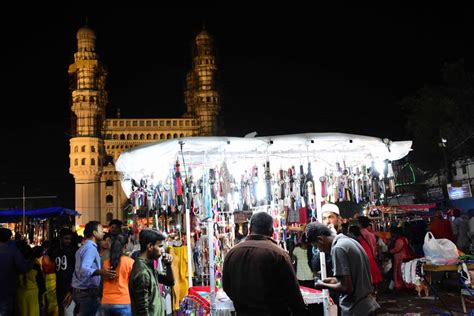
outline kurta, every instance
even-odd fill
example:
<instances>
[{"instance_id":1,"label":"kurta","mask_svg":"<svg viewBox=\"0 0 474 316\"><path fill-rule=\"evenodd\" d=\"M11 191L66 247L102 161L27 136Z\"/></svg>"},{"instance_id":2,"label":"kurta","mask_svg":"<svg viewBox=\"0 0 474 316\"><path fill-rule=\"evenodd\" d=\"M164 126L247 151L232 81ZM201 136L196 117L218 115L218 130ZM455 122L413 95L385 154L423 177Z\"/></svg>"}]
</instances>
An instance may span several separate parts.
<instances>
[{"instance_id":1,"label":"kurta","mask_svg":"<svg viewBox=\"0 0 474 316\"><path fill-rule=\"evenodd\" d=\"M401 268L401 264L407 259L411 258L411 256L407 238L403 236L399 236L396 241L394 248L389 251L393 254L393 276L395 285L395 289L402 289L406 287L406 285L403 280L402 275Z\"/></svg>"}]
</instances>

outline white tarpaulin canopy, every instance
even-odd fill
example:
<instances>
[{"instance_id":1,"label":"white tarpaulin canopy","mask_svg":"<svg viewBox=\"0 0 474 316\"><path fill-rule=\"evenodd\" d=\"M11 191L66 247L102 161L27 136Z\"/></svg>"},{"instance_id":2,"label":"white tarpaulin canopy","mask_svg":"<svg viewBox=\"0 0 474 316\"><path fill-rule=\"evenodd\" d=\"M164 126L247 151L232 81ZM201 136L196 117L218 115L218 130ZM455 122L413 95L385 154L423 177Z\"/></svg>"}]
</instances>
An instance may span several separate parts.
<instances>
[{"instance_id":1,"label":"white tarpaulin canopy","mask_svg":"<svg viewBox=\"0 0 474 316\"><path fill-rule=\"evenodd\" d=\"M116 163L116 170L122 173L124 180L122 184L126 193L130 195L131 189L129 180L133 179L138 182L145 177L154 184L166 179L170 174L176 160L184 157L186 168L192 168L194 177L200 177L200 167L213 167L217 164L225 161L231 173L238 175L267 159L271 161L272 172L293 165L299 165L311 161L316 174L321 174L326 170L332 170L337 162L344 163L348 167L356 167L386 160L398 160L407 155L411 149L412 141L399 141L393 142L387 139L349 134L337 133L307 133L299 134L248 138L242 137L194 137L175 139L142 145L122 153Z\"/></svg>"}]
</instances>

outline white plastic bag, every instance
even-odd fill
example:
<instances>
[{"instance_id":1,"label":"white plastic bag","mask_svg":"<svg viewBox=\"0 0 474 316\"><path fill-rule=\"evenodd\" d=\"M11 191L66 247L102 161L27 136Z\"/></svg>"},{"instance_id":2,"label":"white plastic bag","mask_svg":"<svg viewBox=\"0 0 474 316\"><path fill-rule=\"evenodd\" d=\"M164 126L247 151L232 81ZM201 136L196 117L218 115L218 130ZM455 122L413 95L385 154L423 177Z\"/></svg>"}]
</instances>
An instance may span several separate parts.
<instances>
[{"instance_id":1,"label":"white plastic bag","mask_svg":"<svg viewBox=\"0 0 474 316\"><path fill-rule=\"evenodd\" d=\"M425 256L429 259L449 259L458 258L458 253L456 245L448 239L437 239L433 236L431 232L427 232L425 236L424 242L423 249Z\"/></svg>"}]
</instances>

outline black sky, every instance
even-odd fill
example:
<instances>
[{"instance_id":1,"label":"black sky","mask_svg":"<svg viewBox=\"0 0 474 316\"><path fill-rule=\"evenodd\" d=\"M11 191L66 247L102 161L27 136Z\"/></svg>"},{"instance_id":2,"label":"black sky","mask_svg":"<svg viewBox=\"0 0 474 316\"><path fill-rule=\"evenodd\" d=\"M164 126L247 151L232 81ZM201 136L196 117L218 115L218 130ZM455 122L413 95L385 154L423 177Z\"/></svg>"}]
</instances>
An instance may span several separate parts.
<instances>
[{"instance_id":1,"label":"black sky","mask_svg":"<svg viewBox=\"0 0 474 316\"><path fill-rule=\"evenodd\" d=\"M424 85L438 82L442 63L464 58L468 68L472 68L473 44L473 9L453 4L406 6L385 3L375 7L338 4L331 6L277 6L257 7L250 2L234 2L224 5L206 5L203 9L183 4L179 7L123 6L88 5L55 7L16 5L0 14L0 55L2 62L0 84L0 138L3 150L0 156L0 197L21 195L21 186L26 185L28 195L59 195L59 199L53 203L73 207L73 179L68 173L68 150L70 115L67 70L76 48L75 34L88 17L89 26L96 31L98 50L109 71L108 84L110 103L108 108L109 118L120 108L123 117L175 117L184 112L183 92L185 75L191 63L191 41L205 22L207 30L214 36L217 46L222 87L224 124L228 135L240 136L256 130L260 135L312 132L343 132L391 138L395 140L407 139L403 114L398 105L400 99L413 93Z\"/></svg>"}]
</instances>

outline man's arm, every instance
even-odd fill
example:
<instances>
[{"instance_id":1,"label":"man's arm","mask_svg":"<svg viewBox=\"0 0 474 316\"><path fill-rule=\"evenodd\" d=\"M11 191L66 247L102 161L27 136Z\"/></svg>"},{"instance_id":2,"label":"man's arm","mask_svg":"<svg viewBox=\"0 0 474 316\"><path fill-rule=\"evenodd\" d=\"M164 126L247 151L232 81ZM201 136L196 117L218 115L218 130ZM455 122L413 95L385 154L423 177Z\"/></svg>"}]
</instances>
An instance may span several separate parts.
<instances>
[{"instance_id":1,"label":"man's arm","mask_svg":"<svg viewBox=\"0 0 474 316\"><path fill-rule=\"evenodd\" d=\"M352 279L350 275L345 275L341 277L335 277L327 278L323 281L319 280L316 282L315 287L317 289L327 289L346 294L350 294L353 292L353 288Z\"/></svg>"},{"instance_id":2,"label":"man's arm","mask_svg":"<svg viewBox=\"0 0 474 316\"><path fill-rule=\"evenodd\" d=\"M316 284L316 289L328 289L347 294L351 294L353 291L353 287L352 280L349 263L349 259L346 253L343 249L339 248L335 248L331 254L332 261L333 267L333 272L335 277L328 278L322 281L320 279Z\"/></svg>"},{"instance_id":3,"label":"man's arm","mask_svg":"<svg viewBox=\"0 0 474 316\"><path fill-rule=\"evenodd\" d=\"M135 309L136 315L142 315L146 316L150 315L149 306L150 299L149 295L150 295L149 289L151 284L150 281L149 276L142 272L140 272L132 278L132 286L134 294L132 298L134 302Z\"/></svg>"},{"instance_id":4,"label":"man's arm","mask_svg":"<svg viewBox=\"0 0 474 316\"><path fill-rule=\"evenodd\" d=\"M164 254L162 259L162 263L165 268L166 274L158 274L158 279L159 283L160 283L167 286L174 286L175 282L174 277L172 270L172 260L173 260L172 256L168 254ZM187 273L192 273L190 272L189 272Z\"/></svg>"},{"instance_id":5,"label":"man's arm","mask_svg":"<svg viewBox=\"0 0 474 316\"><path fill-rule=\"evenodd\" d=\"M81 257L81 264L79 274L81 278L89 278L95 276L100 276L111 279L115 277L116 271L108 269L96 269L94 263L96 256L96 250L92 248L86 248L83 253Z\"/></svg>"}]
</instances>

